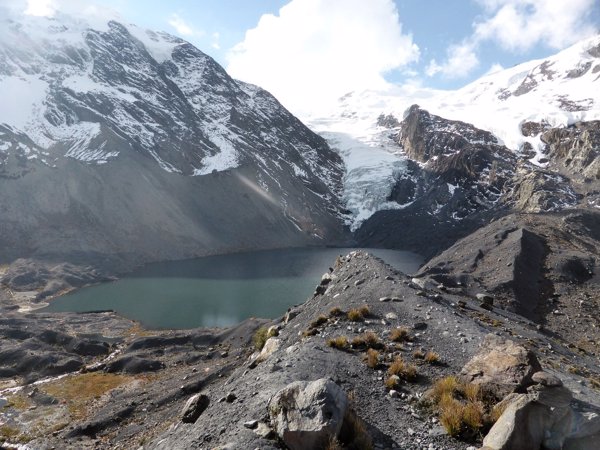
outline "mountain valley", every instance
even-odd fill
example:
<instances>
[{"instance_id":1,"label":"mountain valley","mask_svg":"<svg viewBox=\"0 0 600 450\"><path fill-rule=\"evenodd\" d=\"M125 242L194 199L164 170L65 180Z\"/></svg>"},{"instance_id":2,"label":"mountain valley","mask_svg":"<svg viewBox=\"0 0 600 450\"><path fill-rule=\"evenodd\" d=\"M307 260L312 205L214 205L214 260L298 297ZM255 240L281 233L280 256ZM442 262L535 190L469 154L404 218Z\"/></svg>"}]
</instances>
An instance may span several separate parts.
<instances>
[{"instance_id":1,"label":"mountain valley","mask_svg":"<svg viewBox=\"0 0 600 450\"><path fill-rule=\"evenodd\" d=\"M526 436L534 449L594 449L600 442L600 38L587 39L551 57L492 73L457 91L394 88L386 92L353 92L343 97L328 116L297 118L264 89L231 78L213 59L180 38L112 21L92 24L60 14L54 18L5 19L0 37L0 98L9 100L0 105L0 336L0 436L2 448L293 449L520 449L519 436ZM313 295L281 317L251 318L229 328L154 331L110 311L53 314L35 309L68 291L111 280L147 263L265 249L345 246L411 250L427 260L415 274L404 274L364 251L352 251L330 262ZM475 407L478 417L452 425L446 409L457 417ZM440 379L453 384L442 402Z\"/></svg>"}]
</instances>

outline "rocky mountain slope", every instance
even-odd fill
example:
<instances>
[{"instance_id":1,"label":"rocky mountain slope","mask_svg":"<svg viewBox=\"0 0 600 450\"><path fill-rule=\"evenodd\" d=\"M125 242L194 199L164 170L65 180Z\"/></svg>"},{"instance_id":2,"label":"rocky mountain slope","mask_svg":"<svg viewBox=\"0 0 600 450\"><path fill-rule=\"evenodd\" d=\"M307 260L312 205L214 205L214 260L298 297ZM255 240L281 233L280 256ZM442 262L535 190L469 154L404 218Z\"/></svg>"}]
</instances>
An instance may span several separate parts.
<instances>
[{"instance_id":1,"label":"rocky mountain slope","mask_svg":"<svg viewBox=\"0 0 600 450\"><path fill-rule=\"evenodd\" d=\"M92 264L104 271L152 260L162 260L246 249L329 243L343 240L338 194L343 168L342 162L321 137L314 134L264 90L232 79L216 62L184 40L162 33L156 33L114 21L90 23L59 14L53 18L11 17L3 19L0 46L0 176L1 187L0 260L6 264L21 259Z\"/></svg>"},{"instance_id":2,"label":"rocky mountain slope","mask_svg":"<svg viewBox=\"0 0 600 450\"><path fill-rule=\"evenodd\" d=\"M597 180L597 147L593 140L600 113L600 98L597 87L600 80L600 36L594 36L544 60L531 61L490 74L456 91L438 91L431 89L410 87L391 87L385 91L352 92L343 97L327 117L308 117L306 121L338 150L349 169L346 175L343 196L352 214L349 221L353 229L359 229L375 212L398 210L412 205L410 198L398 192L411 192L411 183L402 180L414 178L415 168L413 162L427 163L430 155L422 150L430 143L439 147L430 156L442 156L443 164L457 164L443 157L463 150L465 138L475 145L495 144L509 150L493 159L517 169L515 161L520 161L516 195L511 201L519 203L517 196L525 197L534 185L556 183L552 190L557 194L564 186L564 180L558 174L568 176L570 184L579 179L580 194L593 196L585 203L597 206L597 184L584 185ZM432 115L433 121L415 114L411 106L417 104ZM552 206L542 199L541 209L557 209L563 200L572 206L574 200L565 198ZM444 168L430 160L426 167L438 175ZM536 210L537 205L525 205L528 199L521 199L520 209ZM557 145L572 149L571 155L553 150ZM448 167L447 178L456 174L456 167ZM578 161L584 161L587 172L583 175ZM431 249L433 255L445 246L441 245ZM443 133L445 137L431 140L431 136ZM488 133L484 140L473 139L477 133L481 137ZM484 173L479 183L487 184ZM497 194L497 185L489 188ZM374 231L367 227L365 235ZM464 216L464 212L457 211L457 216ZM571 146L572 139L580 143ZM385 214L377 220L387 220ZM573 157L580 149L581 156ZM407 213L405 219L412 223Z\"/></svg>"},{"instance_id":3,"label":"rocky mountain slope","mask_svg":"<svg viewBox=\"0 0 600 450\"><path fill-rule=\"evenodd\" d=\"M534 322L469 295L467 287L430 283L424 278L409 278L363 252L354 252L339 257L332 272L325 274L313 297L275 321L250 320L228 330L148 331L106 312L74 316L47 314L17 315L3 310L3 343L15 346L0 353L3 362L25 343L36 364L20 367L17 376L40 382L17 388L12 374L2 373L5 424L2 433L12 433L9 442L27 442L27 448L149 448L164 449L211 448L292 448L324 434L340 410L345 413L337 448L414 449L472 449L479 445L489 426L451 437L441 411L431 404L432 388L441 378L459 376L499 399L516 390L519 401L531 398L557 376L565 387L550 396L556 401L565 398L579 430L574 434L569 426L554 436L563 440L595 434L584 426L600 402L597 353L583 351L562 337L537 328ZM289 425L284 424L272 400L286 391ZM302 393L308 382L330 379L323 393ZM72 367L79 363L80 371L61 379L51 376L71 370L56 362L70 358ZM251 340L261 326L263 340L272 334L259 354ZM546 371L545 381L532 381L532 374L542 368ZM61 332L50 331L64 321L71 324ZM495 440L508 436L495 430ZM403 369L393 363L402 359Z\"/></svg>"}]
</instances>

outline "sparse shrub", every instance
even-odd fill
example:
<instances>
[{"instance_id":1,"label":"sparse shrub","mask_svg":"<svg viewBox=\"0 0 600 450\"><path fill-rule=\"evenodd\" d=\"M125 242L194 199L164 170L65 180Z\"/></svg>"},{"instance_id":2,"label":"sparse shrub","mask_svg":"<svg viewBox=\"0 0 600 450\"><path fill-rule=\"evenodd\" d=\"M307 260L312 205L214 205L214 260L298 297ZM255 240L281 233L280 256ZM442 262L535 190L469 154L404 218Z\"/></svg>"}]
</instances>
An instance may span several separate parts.
<instances>
[{"instance_id":1,"label":"sparse shrub","mask_svg":"<svg viewBox=\"0 0 600 450\"><path fill-rule=\"evenodd\" d=\"M435 352L432 351L428 351L424 356L425 363L426 362L430 364L435 364L439 362L440 358L439 354Z\"/></svg>"},{"instance_id":2,"label":"sparse shrub","mask_svg":"<svg viewBox=\"0 0 600 450\"><path fill-rule=\"evenodd\" d=\"M413 353L413 358L417 359L421 359L421 360L425 358L425 352L421 349L416 349Z\"/></svg>"},{"instance_id":3,"label":"sparse shrub","mask_svg":"<svg viewBox=\"0 0 600 450\"><path fill-rule=\"evenodd\" d=\"M364 305L360 307L359 310L363 317L368 317L370 314L370 310L368 306L366 305Z\"/></svg>"},{"instance_id":4,"label":"sparse shrub","mask_svg":"<svg viewBox=\"0 0 600 450\"><path fill-rule=\"evenodd\" d=\"M412 364L407 364L401 357L397 357L394 361L390 366L388 370L388 375L396 375L403 379L407 381L412 381L416 380L418 372L416 367Z\"/></svg>"},{"instance_id":5,"label":"sparse shrub","mask_svg":"<svg viewBox=\"0 0 600 450\"><path fill-rule=\"evenodd\" d=\"M303 337L307 337L312 336L319 334L319 330L315 328L310 328L306 330L302 333L302 334Z\"/></svg>"},{"instance_id":6,"label":"sparse shrub","mask_svg":"<svg viewBox=\"0 0 600 450\"><path fill-rule=\"evenodd\" d=\"M337 307L333 307L329 312L330 317L336 317L343 316L344 314L343 310L340 308L336 306Z\"/></svg>"},{"instance_id":7,"label":"sparse shrub","mask_svg":"<svg viewBox=\"0 0 600 450\"><path fill-rule=\"evenodd\" d=\"M320 315L310 323L310 328L317 328L322 325L326 323L327 323L328 319L326 316L322 315Z\"/></svg>"},{"instance_id":8,"label":"sparse shrub","mask_svg":"<svg viewBox=\"0 0 600 450\"><path fill-rule=\"evenodd\" d=\"M348 338L345 336L339 336L337 337L328 339L326 344L330 347L341 350L345 350L348 349L349 345Z\"/></svg>"},{"instance_id":9,"label":"sparse shrub","mask_svg":"<svg viewBox=\"0 0 600 450\"><path fill-rule=\"evenodd\" d=\"M379 366L380 358L380 353L376 350L369 348L367 351L366 358L367 366L374 369L378 367Z\"/></svg>"},{"instance_id":10,"label":"sparse shrub","mask_svg":"<svg viewBox=\"0 0 600 450\"><path fill-rule=\"evenodd\" d=\"M268 328L263 326L257 329L253 336L253 343L255 347L258 351L262 350L268 338Z\"/></svg>"},{"instance_id":11,"label":"sparse shrub","mask_svg":"<svg viewBox=\"0 0 600 450\"><path fill-rule=\"evenodd\" d=\"M449 376L436 381L426 397L437 414L442 425L451 436L472 439L476 434L480 434L491 426L501 414L490 401L484 401L480 386L472 383L463 383L453 376Z\"/></svg>"},{"instance_id":12,"label":"sparse shrub","mask_svg":"<svg viewBox=\"0 0 600 450\"><path fill-rule=\"evenodd\" d=\"M411 340L410 333L409 329L405 327L398 327L390 331L390 339L394 342L399 342L399 343Z\"/></svg>"},{"instance_id":13,"label":"sparse shrub","mask_svg":"<svg viewBox=\"0 0 600 450\"><path fill-rule=\"evenodd\" d=\"M394 390L399 388L401 383L401 380L399 376L395 375L392 375L387 378L386 379L384 383L385 387L390 390L394 389Z\"/></svg>"},{"instance_id":14,"label":"sparse shrub","mask_svg":"<svg viewBox=\"0 0 600 450\"><path fill-rule=\"evenodd\" d=\"M452 396L454 395L454 392L458 390L459 383L457 378L453 376L449 376L440 379L435 382L431 390L431 396L434 402L439 402L445 394Z\"/></svg>"},{"instance_id":15,"label":"sparse shrub","mask_svg":"<svg viewBox=\"0 0 600 450\"><path fill-rule=\"evenodd\" d=\"M476 402L468 401L464 406L462 410L462 423L472 431L476 431L483 426L483 414L484 416L483 406L480 402Z\"/></svg>"},{"instance_id":16,"label":"sparse shrub","mask_svg":"<svg viewBox=\"0 0 600 450\"><path fill-rule=\"evenodd\" d=\"M439 418L440 422L450 436L455 437L460 433L462 426L462 417L463 405L455 399L451 399L450 401L446 401L441 409Z\"/></svg>"},{"instance_id":17,"label":"sparse shrub","mask_svg":"<svg viewBox=\"0 0 600 450\"><path fill-rule=\"evenodd\" d=\"M480 385L473 383L467 383L462 385L462 391L466 399L472 402L475 402L481 400L481 392Z\"/></svg>"},{"instance_id":18,"label":"sparse shrub","mask_svg":"<svg viewBox=\"0 0 600 450\"><path fill-rule=\"evenodd\" d=\"M352 310L348 311L347 316L348 320L352 321L353 322L360 322L364 320L364 316L363 315L360 311L359 309L350 309Z\"/></svg>"},{"instance_id":19,"label":"sparse shrub","mask_svg":"<svg viewBox=\"0 0 600 450\"><path fill-rule=\"evenodd\" d=\"M384 348L383 344L375 333L371 332L367 332L355 337L352 341L352 346L359 349L362 348L370 348L379 350Z\"/></svg>"}]
</instances>

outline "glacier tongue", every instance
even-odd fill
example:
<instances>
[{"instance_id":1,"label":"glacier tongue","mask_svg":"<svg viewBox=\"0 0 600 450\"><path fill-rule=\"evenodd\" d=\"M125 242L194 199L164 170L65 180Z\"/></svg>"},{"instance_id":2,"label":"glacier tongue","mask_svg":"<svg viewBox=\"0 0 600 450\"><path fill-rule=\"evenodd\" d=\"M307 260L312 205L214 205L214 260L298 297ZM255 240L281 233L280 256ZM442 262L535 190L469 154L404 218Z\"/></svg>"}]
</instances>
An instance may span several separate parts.
<instances>
[{"instance_id":1,"label":"glacier tongue","mask_svg":"<svg viewBox=\"0 0 600 450\"><path fill-rule=\"evenodd\" d=\"M398 131L374 126L368 121L360 120L338 121L323 119L314 119L309 122L309 126L327 140L329 144L342 158L346 171L343 182L344 186L342 199L349 213L345 223L354 231L359 228L361 224L379 210L390 209L398 209L404 206L388 200L392 188L399 174L406 170L406 157L399 152L400 148L390 139L390 135Z\"/></svg>"}]
</instances>

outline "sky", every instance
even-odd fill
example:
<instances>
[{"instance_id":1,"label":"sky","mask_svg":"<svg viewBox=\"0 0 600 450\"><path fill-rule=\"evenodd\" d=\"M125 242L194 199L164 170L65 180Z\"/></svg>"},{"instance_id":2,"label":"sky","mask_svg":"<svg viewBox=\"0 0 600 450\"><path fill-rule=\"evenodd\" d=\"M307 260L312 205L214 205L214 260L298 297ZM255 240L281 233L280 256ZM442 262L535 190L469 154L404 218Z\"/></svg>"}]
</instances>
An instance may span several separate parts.
<instances>
[{"instance_id":1,"label":"sky","mask_svg":"<svg viewBox=\"0 0 600 450\"><path fill-rule=\"evenodd\" d=\"M90 5L115 11L123 20L150 29L164 31L180 36L217 60L233 77L259 85L270 91L287 107L298 114L307 113L351 91L382 90L398 85L420 88L457 89L487 73L514 66L519 63L552 55L580 40L600 32L600 0L168 0L0 0L23 8L27 14L49 16L81 10Z\"/></svg>"}]
</instances>

